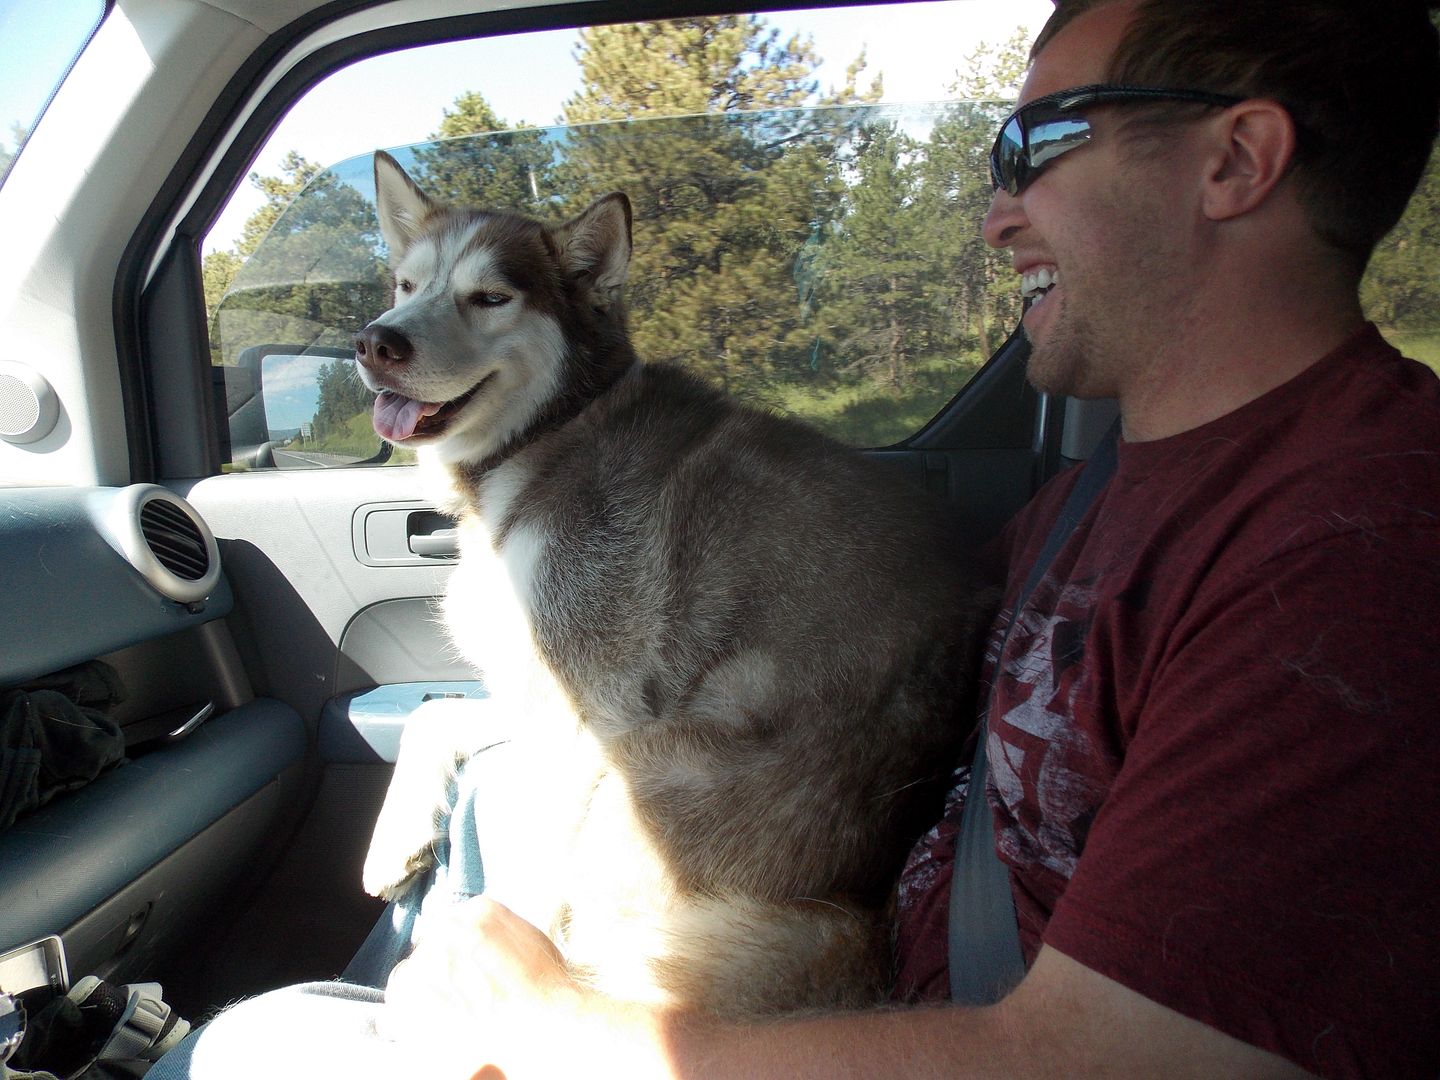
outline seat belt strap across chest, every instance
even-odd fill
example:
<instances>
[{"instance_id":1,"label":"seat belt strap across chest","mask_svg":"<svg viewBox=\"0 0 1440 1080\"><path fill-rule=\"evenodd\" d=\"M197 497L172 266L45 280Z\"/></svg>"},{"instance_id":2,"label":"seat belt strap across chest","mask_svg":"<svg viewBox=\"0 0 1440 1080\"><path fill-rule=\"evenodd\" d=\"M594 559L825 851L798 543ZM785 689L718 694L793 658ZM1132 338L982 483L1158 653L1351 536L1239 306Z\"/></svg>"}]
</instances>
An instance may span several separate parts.
<instances>
[{"instance_id":1,"label":"seat belt strap across chest","mask_svg":"<svg viewBox=\"0 0 1440 1080\"><path fill-rule=\"evenodd\" d=\"M1004 997L1025 975L1008 867L997 854L994 815L986 795L988 719L1000 673L997 669L980 725L953 865L949 910L948 963L951 1001L972 1006L990 1005ZM1118 420L1085 464L1014 603L999 653L1001 660L1020 612L1057 554L1115 470L1119 432Z\"/></svg>"}]
</instances>

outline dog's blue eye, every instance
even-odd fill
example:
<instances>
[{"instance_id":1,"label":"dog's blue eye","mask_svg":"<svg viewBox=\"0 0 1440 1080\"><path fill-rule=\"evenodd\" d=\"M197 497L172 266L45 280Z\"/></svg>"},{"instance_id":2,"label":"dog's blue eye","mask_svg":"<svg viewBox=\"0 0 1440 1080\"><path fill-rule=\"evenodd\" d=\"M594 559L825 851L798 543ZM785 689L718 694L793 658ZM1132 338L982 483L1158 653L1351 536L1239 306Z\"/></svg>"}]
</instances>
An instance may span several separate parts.
<instances>
[{"instance_id":1,"label":"dog's blue eye","mask_svg":"<svg viewBox=\"0 0 1440 1080\"><path fill-rule=\"evenodd\" d=\"M472 304L483 307L493 307L502 305L509 302L510 296L498 293L481 292L472 295L471 300Z\"/></svg>"}]
</instances>

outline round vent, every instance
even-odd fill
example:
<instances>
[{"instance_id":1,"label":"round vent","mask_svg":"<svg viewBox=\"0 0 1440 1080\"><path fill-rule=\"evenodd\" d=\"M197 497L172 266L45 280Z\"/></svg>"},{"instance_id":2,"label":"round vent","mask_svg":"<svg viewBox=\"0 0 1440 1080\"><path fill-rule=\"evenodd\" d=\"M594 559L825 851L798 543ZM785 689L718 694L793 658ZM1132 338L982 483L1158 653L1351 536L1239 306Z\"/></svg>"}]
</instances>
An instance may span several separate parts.
<instances>
[{"instance_id":1,"label":"round vent","mask_svg":"<svg viewBox=\"0 0 1440 1080\"><path fill-rule=\"evenodd\" d=\"M161 499L152 499L144 503L140 511L139 522L142 535L156 558L165 569L186 581L198 581L204 578L210 567L211 561L204 537L195 521L180 507Z\"/></svg>"},{"instance_id":2,"label":"round vent","mask_svg":"<svg viewBox=\"0 0 1440 1080\"><path fill-rule=\"evenodd\" d=\"M155 589L168 598L186 604L200 602L212 592L218 582L220 572L218 547L209 527L190 504L172 492L155 485L134 485L119 489L103 489L95 495L93 519L102 535Z\"/></svg>"}]
</instances>

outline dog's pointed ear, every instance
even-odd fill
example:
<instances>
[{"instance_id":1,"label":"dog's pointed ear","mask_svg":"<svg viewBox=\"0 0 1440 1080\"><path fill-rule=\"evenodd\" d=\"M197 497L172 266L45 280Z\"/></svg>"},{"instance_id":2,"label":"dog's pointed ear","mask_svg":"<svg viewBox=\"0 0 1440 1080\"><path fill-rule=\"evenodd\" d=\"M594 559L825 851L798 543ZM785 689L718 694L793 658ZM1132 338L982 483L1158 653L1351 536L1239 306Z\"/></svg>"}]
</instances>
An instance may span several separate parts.
<instances>
[{"instance_id":1,"label":"dog's pointed ear","mask_svg":"<svg viewBox=\"0 0 1440 1080\"><path fill-rule=\"evenodd\" d=\"M435 204L413 181L394 158L382 149L374 154L374 167L378 217L382 234L388 247L391 264L395 263L419 234L423 220L435 209Z\"/></svg>"},{"instance_id":2,"label":"dog's pointed ear","mask_svg":"<svg viewBox=\"0 0 1440 1080\"><path fill-rule=\"evenodd\" d=\"M589 302L596 308L607 308L619 299L627 276L631 250L632 211L628 197L623 192L614 192L598 199L580 214L554 231L563 271L569 279L577 282L588 295Z\"/></svg>"}]
</instances>

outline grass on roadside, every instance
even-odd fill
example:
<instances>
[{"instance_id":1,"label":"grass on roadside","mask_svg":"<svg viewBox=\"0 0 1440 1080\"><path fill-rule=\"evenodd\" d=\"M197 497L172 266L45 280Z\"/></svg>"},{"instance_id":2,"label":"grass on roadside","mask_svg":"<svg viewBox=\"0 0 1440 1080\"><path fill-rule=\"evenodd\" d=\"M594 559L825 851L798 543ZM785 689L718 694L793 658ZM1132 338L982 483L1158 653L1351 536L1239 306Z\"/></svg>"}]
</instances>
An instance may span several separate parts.
<instances>
[{"instance_id":1,"label":"grass on roadside","mask_svg":"<svg viewBox=\"0 0 1440 1080\"><path fill-rule=\"evenodd\" d=\"M907 438L927 424L978 370L982 362L977 356L958 359L934 359L921 362L910 369L906 383L898 389L878 382L826 387L779 385L764 397L773 408L809 423L842 443L863 448L888 446Z\"/></svg>"}]
</instances>

